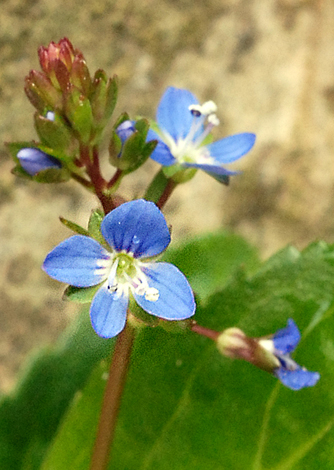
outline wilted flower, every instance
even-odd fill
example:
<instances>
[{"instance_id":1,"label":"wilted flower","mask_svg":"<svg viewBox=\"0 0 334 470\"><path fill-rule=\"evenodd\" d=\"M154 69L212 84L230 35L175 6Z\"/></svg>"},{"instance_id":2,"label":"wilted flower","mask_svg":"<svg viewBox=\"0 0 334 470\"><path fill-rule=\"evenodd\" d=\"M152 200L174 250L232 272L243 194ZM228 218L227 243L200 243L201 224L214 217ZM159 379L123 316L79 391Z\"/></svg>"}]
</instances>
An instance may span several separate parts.
<instances>
[{"instance_id":1,"label":"wilted flower","mask_svg":"<svg viewBox=\"0 0 334 470\"><path fill-rule=\"evenodd\" d=\"M288 319L287 327L277 331L274 335L260 338L248 338L243 331L238 328L231 328L224 331L218 336L217 343L217 347L222 354L228 357L246 360L260 368L272 373L286 386L294 390L298 390L305 387L314 386L320 378L319 372L311 372L300 366L290 357L290 353L296 348L300 340L300 333L297 326L292 319Z\"/></svg>"},{"instance_id":2,"label":"wilted flower","mask_svg":"<svg viewBox=\"0 0 334 470\"><path fill-rule=\"evenodd\" d=\"M95 240L87 236L77 235L65 240L47 255L43 268L51 277L78 287L88 287L101 284L92 301L90 312L93 327L97 334L103 337L114 337L125 327L130 292L142 309L151 314L166 320L181 320L191 317L195 311L195 303L191 288L183 274L173 264L162 262L156 263L151 259L166 249L170 242L170 234L164 216L154 203L143 200L137 200L122 204L104 217L101 226L101 232L110 249L107 249Z\"/></svg>"},{"instance_id":3,"label":"wilted flower","mask_svg":"<svg viewBox=\"0 0 334 470\"><path fill-rule=\"evenodd\" d=\"M276 377L285 385L293 390L297 390L309 386L314 386L321 376L316 372L311 372L300 366L290 357L290 353L296 349L301 337L297 326L293 320L289 319L286 327L277 331L272 337L259 339L258 341L259 345L277 358L278 362L278 367L275 368L273 372Z\"/></svg>"}]
</instances>

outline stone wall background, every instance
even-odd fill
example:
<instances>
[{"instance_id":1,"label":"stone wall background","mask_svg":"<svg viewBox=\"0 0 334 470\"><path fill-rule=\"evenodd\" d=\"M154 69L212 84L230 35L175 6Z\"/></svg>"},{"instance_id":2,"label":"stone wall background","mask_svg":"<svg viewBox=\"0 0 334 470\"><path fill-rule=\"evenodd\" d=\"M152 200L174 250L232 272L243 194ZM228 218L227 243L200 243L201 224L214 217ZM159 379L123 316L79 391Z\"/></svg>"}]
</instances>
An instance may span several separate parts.
<instances>
[{"instance_id":1,"label":"stone wall background","mask_svg":"<svg viewBox=\"0 0 334 470\"><path fill-rule=\"evenodd\" d=\"M170 85L187 88L194 92L201 101L212 99L218 104L218 115L222 123L216 133L216 138L235 133L248 131L257 133L257 142L253 151L233 166L244 173L234 178L229 188L222 187L207 175L198 173L192 182L178 189L166 207L166 215L173 228L174 241L190 234L226 227L240 233L259 248L264 259L289 242L301 248L314 239L334 240L333 196L334 192L334 3L330 0L132 0L92 0L88 2L60 0L3 0L1 4L0 25L0 141L35 139L32 116L33 110L23 91L23 79L30 69L38 68L37 47L66 36L84 53L91 71L103 67L110 75L117 73L120 80L120 97L117 112L154 116L156 106L165 88ZM73 183L57 186L31 185L10 175L12 164L2 144L0 150L0 326L0 390L9 391L15 382L15 375L21 363L31 350L54 340L78 310L76 306L61 302L63 286L45 276L40 267L46 253L70 233L58 222L58 214L84 224L96 202ZM140 171L139 178L129 178L123 187L127 196L138 195L156 167L153 162Z\"/></svg>"}]
</instances>

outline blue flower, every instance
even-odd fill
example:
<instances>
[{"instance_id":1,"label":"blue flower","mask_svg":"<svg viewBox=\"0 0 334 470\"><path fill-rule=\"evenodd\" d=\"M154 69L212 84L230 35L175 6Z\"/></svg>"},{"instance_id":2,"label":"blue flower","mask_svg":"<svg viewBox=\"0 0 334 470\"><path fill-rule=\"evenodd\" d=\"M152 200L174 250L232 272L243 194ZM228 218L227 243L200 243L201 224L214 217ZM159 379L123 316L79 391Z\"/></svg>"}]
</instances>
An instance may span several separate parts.
<instances>
[{"instance_id":1,"label":"blue flower","mask_svg":"<svg viewBox=\"0 0 334 470\"><path fill-rule=\"evenodd\" d=\"M147 139L152 140L157 139L159 143L150 157L165 167L178 164L185 168L202 169L219 181L226 182L228 176L238 173L226 169L221 165L230 163L240 158L252 148L255 142L255 135L251 133L244 133L233 135L212 143L207 143L207 137L213 128L218 125L219 121L215 114L217 107L211 100L201 105L193 94L187 90L169 87L164 94L159 104L157 112L157 119L158 129L150 129Z\"/></svg>"},{"instance_id":2,"label":"blue flower","mask_svg":"<svg viewBox=\"0 0 334 470\"><path fill-rule=\"evenodd\" d=\"M62 167L60 162L55 158L49 155L38 149L34 148L23 148L17 153L17 157L19 160L22 167L29 175L34 176L40 172L47 169L52 168L60 169Z\"/></svg>"},{"instance_id":3,"label":"blue flower","mask_svg":"<svg viewBox=\"0 0 334 470\"><path fill-rule=\"evenodd\" d=\"M316 372L311 372L300 366L290 357L290 353L295 350L300 340L300 333L297 326L293 320L289 319L286 327L277 331L272 337L268 339L263 338L258 341L261 346L275 356L277 360L277 366L273 371L274 375L286 386L294 390L298 390L305 387L314 386L320 378L320 374Z\"/></svg>"},{"instance_id":4,"label":"blue flower","mask_svg":"<svg viewBox=\"0 0 334 470\"><path fill-rule=\"evenodd\" d=\"M53 278L77 287L88 287L102 284L92 300L90 311L93 328L99 336L110 338L118 334L125 326L130 292L138 304L148 313L166 320L182 320L191 317L195 312L195 303L193 293L189 284L185 277L174 265L163 262L155 263L149 259L163 252L170 243L170 234L164 216L154 203L143 200L135 200L121 205L104 217L101 226L101 232L110 249L108 250L94 239L85 236L77 235L65 240L48 254L42 268Z\"/></svg>"}]
</instances>

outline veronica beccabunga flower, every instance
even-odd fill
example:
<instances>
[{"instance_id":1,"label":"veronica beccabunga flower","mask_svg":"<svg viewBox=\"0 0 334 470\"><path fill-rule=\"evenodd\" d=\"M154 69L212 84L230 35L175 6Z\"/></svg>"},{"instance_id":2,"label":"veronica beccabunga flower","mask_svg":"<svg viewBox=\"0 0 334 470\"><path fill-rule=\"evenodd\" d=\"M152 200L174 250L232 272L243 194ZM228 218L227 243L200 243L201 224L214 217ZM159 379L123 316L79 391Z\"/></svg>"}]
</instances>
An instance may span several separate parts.
<instances>
[{"instance_id":1,"label":"veronica beccabunga flower","mask_svg":"<svg viewBox=\"0 0 334 470\"><path fill-rule=\"evenodd\" d=\"M196 97L188 90L169 87L165 92L158 106L157 113L157 127L150 129L147 139L152 140L157 139L158 143L150 158L165 166L180 165L182 169L190 168L203 170L219 181L226 182L229 176L238 173L226 169L222 165L230 163L245 155L253 146L255 142L255 135L251 133L241 133L227 137L212 143L208 143L208 137L214 127L220 123L216 115L217 106L211 100L200 105Z\"/></svg>"},{"instance_id":2,"label":"veronica beccabunga flower","mask_svg":"<svg viewBox=\"0 0 334 470\"><path fill-rule=\"evenodd\" d=\"M192 290L186 278L174 265L164 262L155 262L151 259L163 252L170 243L170 233L163 214L154 203L143 200L135 200L121 205L105 216L101 225L101 232L106 242L107 249L94 239L81 235L76 235L62 242L47 255L43 267L47 274L59 281L78 287L88 287L101 284L91 303L90 312L92 326L98 335L109 338L118 334L125 326L130 295L132 295L140 307L150 314L166 320L182 320L191 317L195 312L195 303Z\"/></svg>"}]
</instances>

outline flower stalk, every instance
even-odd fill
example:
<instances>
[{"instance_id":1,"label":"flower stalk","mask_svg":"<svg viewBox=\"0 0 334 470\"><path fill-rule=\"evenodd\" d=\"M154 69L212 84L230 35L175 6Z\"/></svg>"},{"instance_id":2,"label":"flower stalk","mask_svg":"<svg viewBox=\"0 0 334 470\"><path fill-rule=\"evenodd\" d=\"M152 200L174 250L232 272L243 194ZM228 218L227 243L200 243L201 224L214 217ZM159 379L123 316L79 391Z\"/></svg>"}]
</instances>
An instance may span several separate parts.
<instances>
[{"instance_id":1,"label":"flower stalk","mask_svg":"<svg viewBox=\"0 0 334 470\"><path fill-rule=\"evenodd\" d=\"M127 322L126 326L118 336L115 345L113 356L106 387L101 411L100 420L98 426L95 443L92 456L90 470L106 470L108 465L114 435L122 396L130 363L130 359L135 336L135 329Z\"/></svg>"}]
</instances>

